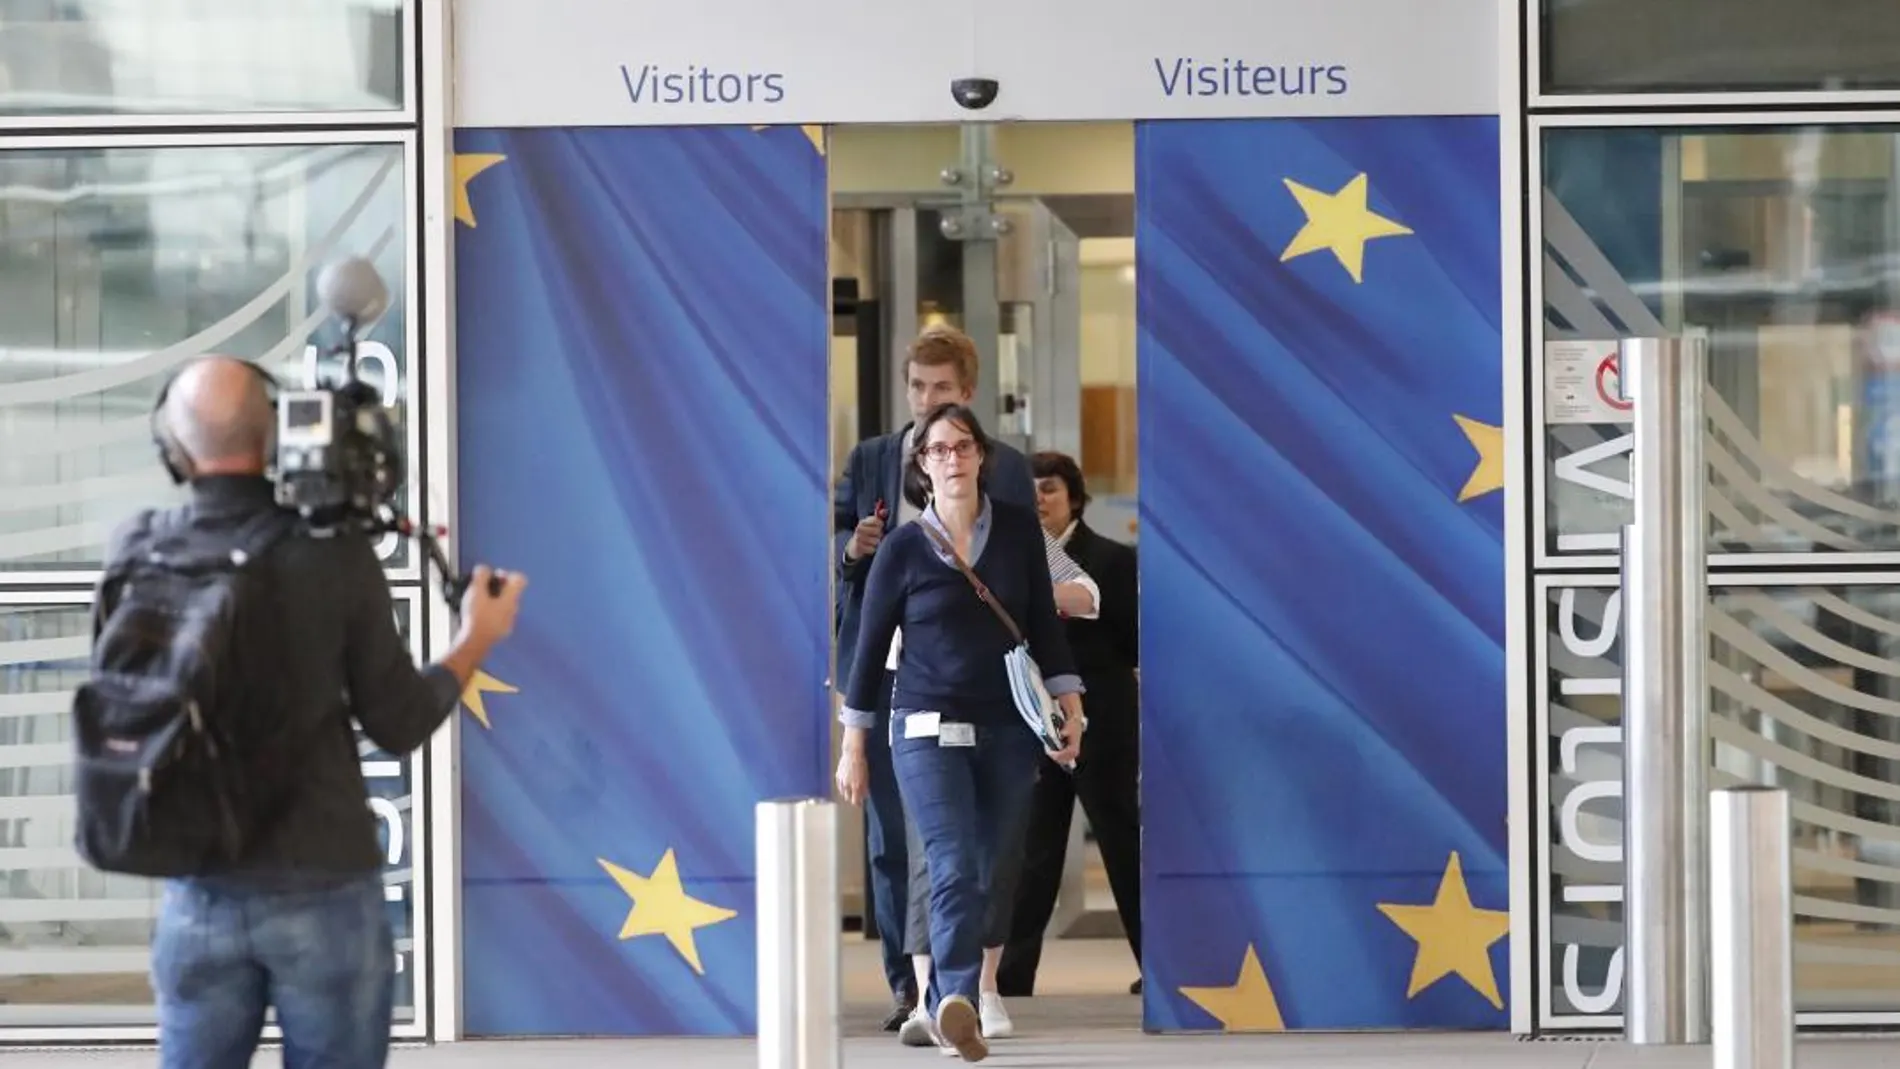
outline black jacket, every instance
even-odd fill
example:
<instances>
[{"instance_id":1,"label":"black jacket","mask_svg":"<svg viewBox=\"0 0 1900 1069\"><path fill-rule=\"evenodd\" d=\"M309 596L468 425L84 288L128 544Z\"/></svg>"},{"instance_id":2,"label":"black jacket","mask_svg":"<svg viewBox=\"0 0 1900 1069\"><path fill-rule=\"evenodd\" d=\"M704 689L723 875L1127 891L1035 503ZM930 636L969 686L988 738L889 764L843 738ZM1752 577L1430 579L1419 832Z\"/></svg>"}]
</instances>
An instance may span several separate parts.
<instances>
[{"instance_id":1,"label":"black jacket","mask_svg":"<svg viewBox=\"0 0 1900 1069\"><path fill-rule=\"evenodd\" d=\"M1092 726L1116 724L1132 727L1138 719L1138 689L1134 673L1139 664L1139 605L1137 552L1133 547L1101 535L1079 520L1065 548L1070 557L1095 580L1101 592L1101 608L1097 619L1067 619L1068 640L1078 670L1088 691L1085 707Z\"/></svg>"},{"instance_id":2,"label":"black jacket","mask_svg":"<svg viewBox=\"0 0 1900 1069\"><path fill-rule=\"evenodd\" d=\"M299 534L279 540L257 564L271 592L285 638L283 663L240 666L247 693L275 695L254 714L289 721L307 731L307 748L289 808L233 874L294 878L359 876L384 866L376 819L369 807L354 721L373 745L398 758L420 747L457 707L461 690L453 674L438 665L421 670L398 630L386 576L368 540L359 534L327 537ZM195 481L185 515L189 522L209 528L234 527L262 512L276 510L271 483L259 476L214 476ZM107 562L123 553L122 533L113 539ZM423 784L411 781L409 789L419 793Z\"/></svg>"}]
</instances>

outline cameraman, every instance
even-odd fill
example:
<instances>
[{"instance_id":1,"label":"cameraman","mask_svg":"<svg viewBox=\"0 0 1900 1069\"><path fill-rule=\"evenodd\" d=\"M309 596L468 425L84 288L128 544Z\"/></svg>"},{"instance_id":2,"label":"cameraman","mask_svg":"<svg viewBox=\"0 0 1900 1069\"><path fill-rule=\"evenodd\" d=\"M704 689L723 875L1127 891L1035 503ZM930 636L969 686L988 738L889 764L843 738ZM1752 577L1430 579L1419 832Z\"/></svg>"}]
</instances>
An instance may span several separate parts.
<instances>
[{"instance_id":1,"label":"cameraman","mask_svg":"<svg viewBox=\"0 0 1900 1069\"><path fill-rule=\"evenodd\" d=\"M307 735L287 773L294 781L284 806L240 862L214 874L166 881L151 950L163 1069L240 1069L250 1064L270 1004L282 1028L286 1062L363 1069L385 1065L391 1025L395 951L385 901L377 821L369 807L351 720L380 748L398 756L417 749L451 715L474 672L495 644L510 634L526 579L508 574L499 596L489 593L489 569L478 568L462 604L461 627L447 656L419 672L397 630L385 575L366 536L346 533L319 538L294 529L251 563L279 634L267 647L282 651L273 663L239 663L232 668L247 693L271 696L244 712ZM210 534L278 514L294 525L296 514L279 509L265 471L275 422L263 379L239 359L209 356L186 366L172 384L157 418L159 444L190 482L190 504L170 514L186 531ZM119 532L107 564L127 551L127 532Z\"/></svg>"}]
</instances>

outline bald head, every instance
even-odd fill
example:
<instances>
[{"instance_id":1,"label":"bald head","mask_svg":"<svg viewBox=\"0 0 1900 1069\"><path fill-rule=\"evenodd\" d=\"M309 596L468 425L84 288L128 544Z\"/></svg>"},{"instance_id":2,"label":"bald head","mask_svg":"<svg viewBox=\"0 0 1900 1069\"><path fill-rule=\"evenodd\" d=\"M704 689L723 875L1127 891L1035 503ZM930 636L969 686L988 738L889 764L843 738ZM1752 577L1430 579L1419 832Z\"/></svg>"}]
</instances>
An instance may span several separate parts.
<instances>
[{"instance_id":1,"label":"bald head","mask_svg":"<svg viewBox=\"0 0 1900 1069\"><path fill-rule=\"evenodd\" d=\"M237 358L218 356L196 361L185 368L171 386L162 414L169 436L188 457L193 475L236 474L262 474L274 422L269 398L261 378Z\"/></svg>"}]
</instances>

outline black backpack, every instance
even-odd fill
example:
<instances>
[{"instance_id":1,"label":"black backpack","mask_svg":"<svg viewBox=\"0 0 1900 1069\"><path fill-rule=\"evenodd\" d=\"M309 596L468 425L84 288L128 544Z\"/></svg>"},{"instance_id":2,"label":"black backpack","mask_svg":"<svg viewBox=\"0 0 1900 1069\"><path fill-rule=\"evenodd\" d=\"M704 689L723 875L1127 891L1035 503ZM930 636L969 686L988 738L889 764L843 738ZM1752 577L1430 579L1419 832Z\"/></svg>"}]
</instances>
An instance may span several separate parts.
<instances>
[{"instance_id":1,"label":"black backpack","mask_svg":"<svg viewBox=\"0 0 1900 1069\"><path fill-rule=\"evenodd\" d=\"M77 850L98 870L152 877L178 877L211 873L235 864L282 810L290 789L285 732L271 723L252 680L268 679L278 625L258 564L275 543L299 528L295 515L271 511L241 519L205 516L188 509L145 512L134 521L98 586L92 613L93 638L89 679L75 691L71 728L76 747Z\"/></svg>"}]
</instances>

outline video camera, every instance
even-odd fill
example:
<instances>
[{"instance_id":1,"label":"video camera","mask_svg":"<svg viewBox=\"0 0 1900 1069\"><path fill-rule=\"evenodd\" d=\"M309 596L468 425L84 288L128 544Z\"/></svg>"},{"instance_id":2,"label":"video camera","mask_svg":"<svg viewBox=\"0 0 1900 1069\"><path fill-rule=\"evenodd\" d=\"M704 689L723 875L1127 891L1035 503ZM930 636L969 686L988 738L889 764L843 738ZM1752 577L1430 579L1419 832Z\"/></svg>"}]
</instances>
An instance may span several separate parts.
<instances>
[{"instance_id":1,"label":"video camera","mask_svg":"<svg viewBox=\"0 0 1900 1069\"><path fill-rule=\"evenodd\" d=\"M342 322L343 337L328 355L344 357L339 380L323 384L315 370L306 389L280 389L276 400L277 426L274 471L277 503L298 512L316 530L348 530L372 536L393 533L417 539L442 577L442 593L452 610L458 608L470 577L453 571L440 544L441 528L422 528L404 515L398 501L406 468L401 429L382 403L381 392L358 376L357 335L361 328L376 321L388 307L388 292L376 269L365 259L351 258L328 266L319 274L317 288L321 304ZM501 579L491 579L490 592L500 594Z\"/></svg>"}]
</instances>

